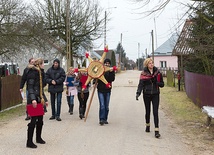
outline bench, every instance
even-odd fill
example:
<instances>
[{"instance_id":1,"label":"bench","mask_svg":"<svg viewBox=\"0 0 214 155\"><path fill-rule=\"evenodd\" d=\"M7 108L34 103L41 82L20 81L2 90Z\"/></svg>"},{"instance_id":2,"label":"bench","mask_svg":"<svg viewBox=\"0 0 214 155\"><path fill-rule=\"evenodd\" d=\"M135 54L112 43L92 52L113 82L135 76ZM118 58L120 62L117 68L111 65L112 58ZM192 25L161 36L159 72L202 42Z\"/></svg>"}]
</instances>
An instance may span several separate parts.
<instances>
[{"instance_id":1,"label":"bench","mask_svg":"<svg viewBox=\"0 0 214 155\"><path fill-rule=\"evenodd\" d=\"M214 107L210 106L203 106L202 108L202 112L206 113L207 115L207 120L206 125L209 126L210 126L211 122L211 119L214 118Z\"/></svg>"}]
</instances>

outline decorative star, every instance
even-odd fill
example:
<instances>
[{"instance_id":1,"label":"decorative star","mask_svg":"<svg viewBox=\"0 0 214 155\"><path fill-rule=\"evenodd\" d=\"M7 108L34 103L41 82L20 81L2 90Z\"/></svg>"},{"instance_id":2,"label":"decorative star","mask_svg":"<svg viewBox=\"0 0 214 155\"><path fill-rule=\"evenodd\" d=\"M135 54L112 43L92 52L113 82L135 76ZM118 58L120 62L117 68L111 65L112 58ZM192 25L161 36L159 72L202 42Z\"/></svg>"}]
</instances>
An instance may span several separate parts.
<instances>
[{"instance_id":1,"label":"decorative star","mask_svg":"<svg viewBox=\"0 0 214 155\"><path fill-rule=\"evenodd\" d=\"M102 82L106 84L106 87L110 88L111 86L111 84L107 82L107 81L104 76L104 73L110 71L116 71L117 69L117 67L116 66L112 67L108 67L103 64L104 62L104 60L108 51L108 46L105 46L104 51L100 60L94 60L90 57L88 52L87 51L85 55L88 60L89 60L89 64L88 68L80 69L76 68L75 71L76 72L86 72L88 73L88 77L85 83L85 84L82 85L82 92L85 88L86 89L88 83L93 79L98 79L102 81Z\"/></svg>"}]
</instances>

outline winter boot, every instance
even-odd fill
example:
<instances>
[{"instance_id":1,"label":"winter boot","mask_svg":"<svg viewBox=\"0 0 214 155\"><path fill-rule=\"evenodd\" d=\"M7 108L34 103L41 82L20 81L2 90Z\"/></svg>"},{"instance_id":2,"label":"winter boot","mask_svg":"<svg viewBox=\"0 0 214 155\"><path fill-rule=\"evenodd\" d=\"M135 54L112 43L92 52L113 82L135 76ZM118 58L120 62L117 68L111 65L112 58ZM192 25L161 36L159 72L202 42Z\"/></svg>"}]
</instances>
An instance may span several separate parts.
<instances>
[{"instance_id":1,"label":"winter boot","mask_svg":"<svg viewBox=\"0 0 214 155\"><path fill-rule=\"evenodd\" d=\"M36 131L36 142L41 144L45 144L46 143L41 137L42 130L43 122L44 121L40 122L37 122Z\"/></svg>"},{"instance_id":2,"label":"winter boot","mask_svg":"<svg viewBox=\"0 0 214 155\"><path fill-rule=\"evenodd\" d=\"M67 102L69 109L69 111L68 111L70 114L70 96L67 96Z\"/></svg>"},{"instance_id":3,"label":"winter boot","mask_svg":"<svg viewBox=\"0 0 214 155\"><path fill-rule=\"evenodd\" d=\"M84 118L83 109L84 108L80 108L79 111L79 115L80 119Z\"/></svg>"},{"instance_id":4,"label":"winter boot","mask_svg":"<svg viewBox=\"0 0 214 155\"><path fill-rule=\"evenodd\" d=\"M35 125L33 125L29 123L28 126L27 138L27 142L26 147L31 148L37 148L37 145L34 144L32 140L33 138L34 131Z\"/></svg>"},{"instance_id":5,"label":"winter boot","mask_svg":"<svg viewBox=\"0 0 214 155\"><path fill-rule=\"evenodd\" d=\"M83 109L83 118L85 118L85 114L86 108L85 106Z\"/></svg>"},{"instance_id":6,"label":"winter boot","mask_svg":"<svg viewBox=\"0 0 214 155\"><path fill-rule=\"evenodd\" d=\"M70 115L73 115L73 110L74 104L70 105L69 112L70 110Z\"/></svg>"},{"instance_id":7,"label":"winter boot","mask_svg":"<svg viewBox=\"0 0 214 155\"><path fill-rule=\"evenodd\" d=\"M159 132L159 128L155 128L155 137L158 138L161 136Z\"/></svg>"},{"instance_id":8,"label":"winter boot","mask_svg":"<svg viewBox=\"0 0 214 155\"><path fill-rule=\"evenodd\" d=\"M68 110L69 114L71 111L70 105L68 101L69 112Z\"/></svg>"},{"instance_id":9,"label":"winter boot","mask_svg":"<svg viewBox=\"0 0 214 155\"><path fill-rule=\"evenodd\" d=\"M150 123L146 123L146 128L145 132L150 132Z\"/></svg>"}]
</instances>

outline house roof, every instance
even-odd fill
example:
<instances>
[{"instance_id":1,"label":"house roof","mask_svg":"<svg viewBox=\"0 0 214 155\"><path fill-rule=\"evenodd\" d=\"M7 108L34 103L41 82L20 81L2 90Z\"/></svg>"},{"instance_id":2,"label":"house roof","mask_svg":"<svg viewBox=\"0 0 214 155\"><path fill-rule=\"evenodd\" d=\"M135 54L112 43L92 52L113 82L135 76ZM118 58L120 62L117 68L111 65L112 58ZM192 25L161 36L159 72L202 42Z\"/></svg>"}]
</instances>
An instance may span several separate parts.
<instances>
[{"instance_id":1,"label":"house roof","mask_svg":"<svg viewBox=\"0 0 214 155\"><path fill-rule=\"evenodd\" d=\"M99 54L94 51L91 52L91 57L93 58L100 59L101 57Z\"/></svg>"},{"instance_id":2,"label":"house roof","mask_svg":"<svg viewBox=\"0 0 214 155\"><path fill-rule=\"evenodd\" d=\"M109 50L106 54L106 58L107 58L111 59L112 53L115 51L113 50ZM102 55L104 51L105 50L95 50L94 53L95 51L98 55L102 56Z\"/></svg>"},{"instance_id":3,"label":"house roof","mask_svg":"<svg viewBox=\"0 0 214 155\"><path fill-rule=\"evenodd\" d=\"M172 54L177 56L178 55L186 55L193 52L193 49L188 46L188 39L189 41L192 37L191 34L191 30L193 25L193 21L188 19L187 18L186 22L185 22L179 37L175 46L173 50L173 53Z\"/></svg>"},{"instance_id":4,"label":"house roof","mask_svg":"<svg viewBox=\"0 0 214 155\"><path fill-rule=\"evenodd\" d=\"M175 32L171 37L160 46L154 51L154 56L163 56L167 55L171 56L172 54L172 52L177 41L178 37L178 36Z\"/></svg>"}]
</instances>

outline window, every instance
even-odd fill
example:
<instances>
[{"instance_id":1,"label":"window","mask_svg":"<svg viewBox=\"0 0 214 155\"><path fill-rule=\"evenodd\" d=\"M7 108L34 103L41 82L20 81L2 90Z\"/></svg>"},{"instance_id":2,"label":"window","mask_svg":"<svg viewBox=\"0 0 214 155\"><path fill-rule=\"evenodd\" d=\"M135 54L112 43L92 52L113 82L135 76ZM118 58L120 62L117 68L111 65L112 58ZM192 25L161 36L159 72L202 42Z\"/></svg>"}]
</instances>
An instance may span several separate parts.
<instances>
[{"instance_id":1,"label":"window","mask_svg":"<svg viewBox=\"0 0 214 155\"><path fill-rule=\"evenodd\" d=\"M48 60L44 60L44 65L49 65L49 61Z\"/></svg>"},{"instance_id":2,"label":"window","mask_svg":"<svg viewBox=\"0 0 214 155\"><path fill-rule=\"evenodd\" d=\"M166 68L167 66L167 62L165 61L160 61L160 67L162 68Z\"/></svg>"}]
</instances>

